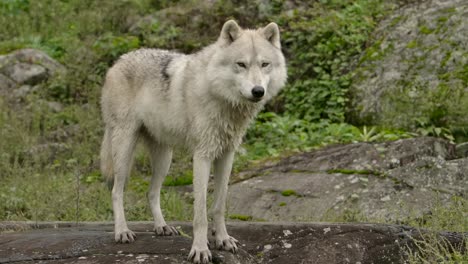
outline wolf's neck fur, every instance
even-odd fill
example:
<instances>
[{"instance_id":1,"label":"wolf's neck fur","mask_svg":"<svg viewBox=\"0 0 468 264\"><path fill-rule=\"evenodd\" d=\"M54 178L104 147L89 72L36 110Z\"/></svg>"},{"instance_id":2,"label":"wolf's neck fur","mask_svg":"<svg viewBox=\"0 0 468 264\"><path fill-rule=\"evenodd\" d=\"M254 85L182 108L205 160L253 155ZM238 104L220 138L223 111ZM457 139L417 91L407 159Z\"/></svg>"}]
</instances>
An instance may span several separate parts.
<instances>
[{"instance_id":1,"label":"wolf's neck fur","mask_svg":"<svg viewBox=\"0 0 468 264\"><path fill-rule=\"evenodd\" d=\"M241 102L233 102L226 99L207 92L198 93L194 90L192 95L201 107L202 115L193 117L198 120L203 117L203 124L197 123L196 129L201 130L202 137L198 150L211 157L217 157L228 149L235 150L240 144L249 124L263 107L263 102L255 103L249 101ZM187 72L201 72L197 69L206 68L211 58L216 51L218 43L215 43L194 54L190 55L190 59L187 64ZM200 89L210 89L207 76L186 76L186 78L201 78L198 80L206 85ZM185 87L185 89L190 89L190 87Z\"/></svg>"}]
</instances>

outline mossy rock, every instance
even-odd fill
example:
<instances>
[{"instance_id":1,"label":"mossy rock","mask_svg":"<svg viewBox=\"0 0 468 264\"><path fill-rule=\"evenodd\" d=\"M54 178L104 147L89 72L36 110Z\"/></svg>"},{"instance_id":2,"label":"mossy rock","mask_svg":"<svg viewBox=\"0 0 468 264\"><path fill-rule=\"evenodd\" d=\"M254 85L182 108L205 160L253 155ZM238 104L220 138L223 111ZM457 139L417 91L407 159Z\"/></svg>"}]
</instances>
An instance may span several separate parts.
<instances>
[{"instance_id":1,"label":"mossy rock","mask_svg":"<svg viewBox=\"0 0 468 264\"><path fill-rule=\"evenodd\" d=\"M468 122L466 111L468 104L468 54L465 45L468 41L468 22L465 17L468 10L468 2L461 0L449 0L441 4L437 1L426 1L418 4L405 6L381 23L375 33L374 43L362 55L353 76L353 84L350 90L351 99L348 110L348 120L355 124L372 124L413 129L418 127L430 125L438 127L467 126Z\"/></svg>"}]
</instances>

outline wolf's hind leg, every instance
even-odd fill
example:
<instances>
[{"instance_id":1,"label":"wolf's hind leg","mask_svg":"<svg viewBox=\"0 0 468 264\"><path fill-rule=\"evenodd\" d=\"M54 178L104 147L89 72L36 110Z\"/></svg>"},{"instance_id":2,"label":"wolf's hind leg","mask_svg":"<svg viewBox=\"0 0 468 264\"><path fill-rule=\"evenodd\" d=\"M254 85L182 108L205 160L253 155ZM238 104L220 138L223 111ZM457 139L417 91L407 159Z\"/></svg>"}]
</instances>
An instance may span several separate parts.
<instances>
[{"instance_id":1,"label":"wolf's hind leg","mask_svg":"<svg viewBox=\"0 0 468 264\"><path fill-rule=\"evenodd\" d=\"M135 127L127 125L121 128L114 128L112 132L111 145L112 143L112 155L114 174L114 182L112 190L112 199L115 227L115 238L116 242L128 243L134 241L136 237L135 233L128 229L124 213L123 196L124 188L126 181L129 176L132 163L133 154L135 147L138 135Z\"/></svg>"},{"instance_id":2,"label":"wolf's hind leg","mask_svg":"<svg viewBox=\"0 0 468 264\"><path fill-rule=\"evenodd\" d=\"M228 235L225 223L225 215L226 201L228 189L228 185L234 157L234 152L230 150L214 161L214 203L212 209L214 224L214 229L213 231L215 239L215 247L219 249L230 251L235 253L238 249L237 245L238 241L234 238Z\"/></svg>"},{"instance_id":3,"label":"wolf's hind leg","mask_svg":"<svg viewBox=\"0 0 468 264\"><path fill-rule=\"evenodd\" d=\"M179 233L175 227L167 225L163 216L160 205L160 195L162 184L170 168L172 156L172 148L158 143L148 135L145 135L145 143L149 150L152 167L152 177L148 197L152 214L154 218L154 232L158 235L165 236L174 235L178 235Z\"/></svg>"},{"instance_id":4,"label":"wolf's hind leg","mask_svg":"<svg viewBox=\"0 0 468 264\"><path fill-rule=\"evenodd\" d=\"M112 129L108 127L106 127L101 147L100 156L100 166L101 172L104 177L106 180L109 190L112 190L113 186L114 176L113 168L112 149Z\"/></svg>"}]
</instances>

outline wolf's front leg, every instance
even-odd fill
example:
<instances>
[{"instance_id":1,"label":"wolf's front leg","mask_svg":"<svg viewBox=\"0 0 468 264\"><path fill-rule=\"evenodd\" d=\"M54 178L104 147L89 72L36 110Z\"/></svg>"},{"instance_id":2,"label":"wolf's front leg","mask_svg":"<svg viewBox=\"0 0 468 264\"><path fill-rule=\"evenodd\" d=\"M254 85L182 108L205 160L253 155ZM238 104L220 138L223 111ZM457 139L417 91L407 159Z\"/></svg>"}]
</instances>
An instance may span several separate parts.
<instances>
[{"instance_id":1,"label":"wolf's front leg","mask_svg":"<svg viewBox=\"0 0 468 264\"><path fill-rule=\"evenodd\" d=\"M208 248L208 240L207 236L208 226L206 204L207 188L210 171L211 161L210 159L195 154L193 160L193 169L194 175L193 179L194 195L194 208L193 231L194 238L191 250L187 258L195 263L209 263L211 260L211 253Z\"/></svg>"},{"instance_id":2,"label":"wolf's front leg","mask_svg":"<svg viewBox=\"0 0 468 264\"><path fill-rule=\"evenodd\" d=\"M238 247L237 245L238 241L234 238L228 235L225 223L225 210L229 179L232 167L234 156L234 151L229 151L214 161L214 176L215 180L214 195L214 202L212 210L213 214L215 243L216 248L234 252L237 252Z\"/></svg>"}]
</instances>

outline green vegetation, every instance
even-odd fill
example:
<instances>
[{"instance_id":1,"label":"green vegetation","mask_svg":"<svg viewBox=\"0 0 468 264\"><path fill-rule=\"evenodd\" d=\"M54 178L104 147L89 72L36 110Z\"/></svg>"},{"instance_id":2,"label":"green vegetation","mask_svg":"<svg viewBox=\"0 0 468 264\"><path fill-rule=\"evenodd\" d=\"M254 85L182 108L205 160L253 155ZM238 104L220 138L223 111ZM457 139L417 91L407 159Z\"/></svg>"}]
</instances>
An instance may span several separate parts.
<instances>
[{"instance_id":1,"label":"green vegetation","mask_svg":"<svg viewBox=\"0 0 468 264\"><path fill-rule=\"evenodd\" d=\"M249 129L242 146L244 150L236 157L235 170L239 171L260 160L276 158L286 153L310 150L331 144L362 141L369 142L392 140L419 135L433 135L457 141L443 116L452 108L452 104L440 104L436 101L402 102L410 110L414 104L422 105L420 111L428 113L428 118L419 119L413 131L406 131L390 127L359 127L345 122L348 93L355 60L363 53L362 60L372 60L383 56L391 47L381 51L371 35L376 25L391 9L393 1L373 0L350 0L292 1L297 5L288 11L282 0L275 0L262 8L254 1L216 1L210 6L198 0L187 1L119 0L115 1L69 0L32 1L28 0L0 0L0 54L6 54L20 48L33 48L42 50L68 68L65 74L51 78L39 89L27 96L19 107L14 107L0 98L0 220L71 221L112 220L110 194L99 171L98 160L102 129L99 107L99 97L104 74L110 65L122 54L140 47L154 47L192 52L215 40L222 25L228 18L236 18L241 26L254 27L275 20L281 27L283 49L288 59L288 83L284 90L259 116ZM136 165L128 184L125 199L128 220L151 220L146 196L151 170L146 154L138 149L136 156ZM183 194L175 187L163 188L161 203L167 220L190 220L192 216L191 198ZM415 226L440 230L467 231L466 224L460 227L463 209L455 208L441 208L422 222L407 222ZM164 181L164 186L178 186L192 184L190 157L182 153L176 153L169 177ZM455 78L467 85L468 69L466 65L442 76L447 80ZM442 85L432 93L431 99L454 96L448 85ZM363 220L359 212L349 211L341 219L345 221ZM63 104L63 111L51 112L46 101L55 101ZM152 14L163 9L164 19L158 17L138 22L137 18ZM229 219L252 220L252 216L230 215ZM424 34L432 33L432 28L423 26L419 30ZM298 195L292 190L284 190L282 196ZM459 198L456 204L463 204L466 213L466 198ZM445 23L449 18L440 16L439 23ZM409 42L409 48L416 48L418 43ZM352 171L358 174L367 174L367 171ZM428 259L441 259L436 256L428 255ZM421 255L414 253L416 261ZM394 24L403 18L397 17Z\"/></svg>"},{"instance_id":2,"label":"green vegetation","mask_svg":"<svg viewBox=\"0 0 468 264\"><path fill-rule=\"evenodd\" d=\"M192 172L191 170L187 170L184 174L177 177L173 177L169 175L165 180L163 184L165 186L174 186L191 185L193 181L193 177Z\"/></svg>"},{"instance_id":3,"label":"green vegetation","mask_svg":"<svg viewBox=\"0 0 468 264\"><path fill-rule=\"evenodd\" d=\"M298 194L293 190L289 189L287 190L283 190L281 193L281 195L285 196L289 196L293 195L295 196Z\"/></svg>"},{"instance_id":4,"label":"green vegetation","mask_svg":"<svg viewBox=\"0 0 468 264\"><path fill-rule=\"evenodd\" d=\"M449 204L445 205L441 203L439 197L434 197L431 208L431 213L421 216L417 216L397 217L400 219L391 224L400 224L420 228L424 231L414 233L411 239L414 244L416 249L407 247L402 250L407 250L408 258L407 262L411 264L422 263L465 263L468 259L467 251L468 247L468 241L466 241L458 248L452 247L448 242L436 234L440 231L465 232L468 230L468 222L466 218L468 210L468 203L465 197L458 196L453 196ZM370 219L364 216L362 212L357 208L350 207L339 213L331 209L321 221L332 222L362 222L389 223L389 220L374 218ZM395 214L402 212L411 212L410 208L403 203L395 210Z\"/></svg>"},{"instance_id":5,"label":"green vegetation","mask_svg":"<svg viewBox=\"0 0 468 264\"><path fill-rule=\"evenodd\" d=\"M445 206L436 201L432 209L432 214L426 215L420 219L412 219L407 223L413 226L420 227L430 231L429 233L421 234L421 238L413 239L416 246L417 250L408 249L409 261L410 264L423 263L463 263L468 262L468 242L466 239L459 248L454 248L445 240L441 240L435 232L445 230L460 232L466 232L468 228L467 214L468 210L468 203L466 199L459 196L453 196L450 206Z\"/></svg>"},{"instance_id":6,"label":"green vegetation","mask_svg":"<svg viewBox=\"0 0 468 264\"><path fill-rule=\"evenodd\" d=\"M234 215L229 215L229 218L234 220L247 221L248 221L252 220L252 216L244 215L236 214L232 214Z\"/></svg>"},{"instance_id":7,"label":"green vegetation","mask_svg":"<svg viewBox=\"0 0 468 264\"><path fill-rule=\"evenodd\" d=\"M363 52L363 48L377 22L391 6L383 1L361 1L319 1L323 4L316 4L311 8L304 8L295 10L294 17L285 14L279 16L279 22L284 29L283 38L284 48L293 56L289 62L289 85L280 99L284 101L284 107L287 114L306 121L317 121L325 119L335 122L344 122L345 108L347 100L346 94L350 83L350 68L353 57Z\"/></svg>"},{"instance_id":8,"label":"green vegetation","mask_svg":"<svg viewBox=\"0 0 468 264\"><path fill-rule=\"evenodd\" d=\"M342 169L331 169L333 170L328 170L327 173L335 173L350 174L354 174L367 175L372 174L377 175L381 174L378 172L367 170L360 170Z\"/></svg>"}]
</instances>

